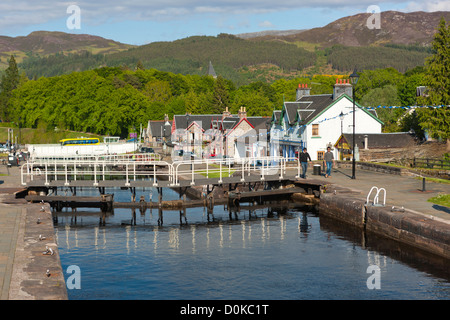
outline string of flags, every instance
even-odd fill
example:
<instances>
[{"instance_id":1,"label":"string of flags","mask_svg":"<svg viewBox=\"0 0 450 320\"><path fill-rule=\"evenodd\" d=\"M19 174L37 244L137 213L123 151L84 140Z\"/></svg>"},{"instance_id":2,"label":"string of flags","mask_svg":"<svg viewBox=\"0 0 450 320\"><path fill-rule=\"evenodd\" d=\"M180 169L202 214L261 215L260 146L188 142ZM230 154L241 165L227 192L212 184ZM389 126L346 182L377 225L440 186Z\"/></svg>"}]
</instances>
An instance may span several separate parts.
<instances>
[{"instance_id":1,"label":"string of flags","mask_svg":"<svg viewBox=\"0 0 450 320\"><path fill-rule=\"evenodd\" d=\"M429 108L446 108L450 107L450 105L429 106L382 106L380 105L376 107L366 107L366 109L370 110L379 109L377 108L390 109L398 108L405 109L410 109Z\"/></svg>"}]
</instances>

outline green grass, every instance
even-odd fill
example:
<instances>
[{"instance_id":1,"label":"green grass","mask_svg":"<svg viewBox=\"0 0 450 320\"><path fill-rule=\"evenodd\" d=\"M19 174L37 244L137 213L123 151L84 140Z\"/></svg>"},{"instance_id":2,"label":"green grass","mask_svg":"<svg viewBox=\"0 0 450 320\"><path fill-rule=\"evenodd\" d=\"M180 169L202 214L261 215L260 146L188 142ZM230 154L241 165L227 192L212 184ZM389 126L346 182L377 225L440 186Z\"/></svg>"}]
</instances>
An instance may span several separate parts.
<instances>
[{"instance_id":1,"label":"green grass","mask_svg":"<svg viewBox=\"0 0 450 320\"><path fill-rule=\"evenodd\" d=\"M428 199L428 203L429 202L439 205L450 207L450 194L442 194L435 197Z\"/></svg>"},{"instance_id":2,"label":"green grass","mask_svg":"<svg viewBox=\"0 0 450 320\"><path fill-rule=\"evenodd\" d=\"M228 171L228 167L222 167L222 175L220 175L219 166L213 165L210 166L216 168L209 168L208 170L208 178L220 178L220 176L224 177L228 177L232 176L235 171L236 170L230 170L230 172ZM207 175L207 174L206 170L205 170L198 172L198 173L206 177Z\"/></svg>"}]
</instances>

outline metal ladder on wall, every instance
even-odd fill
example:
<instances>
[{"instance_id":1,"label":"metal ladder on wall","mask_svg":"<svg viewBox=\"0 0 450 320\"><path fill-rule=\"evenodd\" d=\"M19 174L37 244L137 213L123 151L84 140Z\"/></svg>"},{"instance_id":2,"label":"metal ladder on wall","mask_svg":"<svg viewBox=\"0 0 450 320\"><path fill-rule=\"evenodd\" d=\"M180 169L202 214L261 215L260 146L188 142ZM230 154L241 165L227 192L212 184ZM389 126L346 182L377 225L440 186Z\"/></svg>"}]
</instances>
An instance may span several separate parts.
<instances>
[{"instance_id":1,"label":"metal ladder on wall","mask_svg":"<svg viewBox=\"0 0 450 320\"><path fill-rule=\"evenodd\" d=\"M369 205L369 200L372 193L375 190L376 193L372 203L370 204L373 206L382 206L384 207L386 203L386 192L385 188L379 188L375 186L373 186L369 192L366 199L366 204L364 205ZM381 190L382 191L384 191L383 195L384 193L383 204L379 203L379 198Z\"/></svg>"}]
</instances>

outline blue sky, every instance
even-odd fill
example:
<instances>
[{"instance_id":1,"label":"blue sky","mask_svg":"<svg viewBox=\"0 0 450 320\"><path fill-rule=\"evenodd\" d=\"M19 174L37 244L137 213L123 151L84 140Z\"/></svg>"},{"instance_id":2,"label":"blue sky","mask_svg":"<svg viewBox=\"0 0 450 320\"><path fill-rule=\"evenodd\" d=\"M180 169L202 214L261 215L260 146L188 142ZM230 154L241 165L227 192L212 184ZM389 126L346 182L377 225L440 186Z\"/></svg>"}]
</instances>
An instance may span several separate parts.
<instances>
[{"instance_id":1,"label":"blue sky","mask_svg":"<svg viewBox=\"0 0 450 320\"><path fill-rule=\"evenodd\" d=\"M110 0L91 1L87 0L74 1L30 0L0 0L0 35L11 36L23 36L35 31L43 30L96 35L124 43L139 45L157 41L171 41L194 35L216 35L220 33L234 34L270 30L308 29L323 26L339 18L365 12L369 6L376 5L383 11L394 10L406 12L417 11L450 11L450 0L413 1L397 0L384 1L362 0L319 0L315 1L293 0L222 0L218 1L192 0L130 0L126 1ZM66 10L73 4L80 8L79 20L73 20L75 12ZM67 20L72 22L79 21L79 29L68 28Z\"/></svg>"}]
</instances>

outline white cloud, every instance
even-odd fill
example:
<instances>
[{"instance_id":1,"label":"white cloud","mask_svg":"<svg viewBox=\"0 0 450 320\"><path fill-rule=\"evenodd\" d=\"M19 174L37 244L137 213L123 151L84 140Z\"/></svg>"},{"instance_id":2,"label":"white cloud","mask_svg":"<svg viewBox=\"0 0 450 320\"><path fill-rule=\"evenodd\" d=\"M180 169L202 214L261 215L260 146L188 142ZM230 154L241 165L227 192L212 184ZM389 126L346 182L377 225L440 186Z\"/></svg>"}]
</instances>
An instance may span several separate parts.
<instances>
[{"instance_id":1,"label":"white cloud","mask_svg":"<svg viewBox=\"0 0 450 320\"><path fill-rule=\"evenodd\" d=\"M410 2L406 8L406 11L410 12L417 11L433 12L438 11L450 11L450 0L434 0L432 1L418 1Z\"/></svg>"},{"instance_id":2,"label":"white cloud","mask_svg":"<svg viewBox=\"0 0 450 320\"><path fill-rule=\"evenodd\" d=\"M258 24L259 27L264 28L273 28L275 27L274 24L267 20L264 21Z\"/></svg>"}]
</instances>

